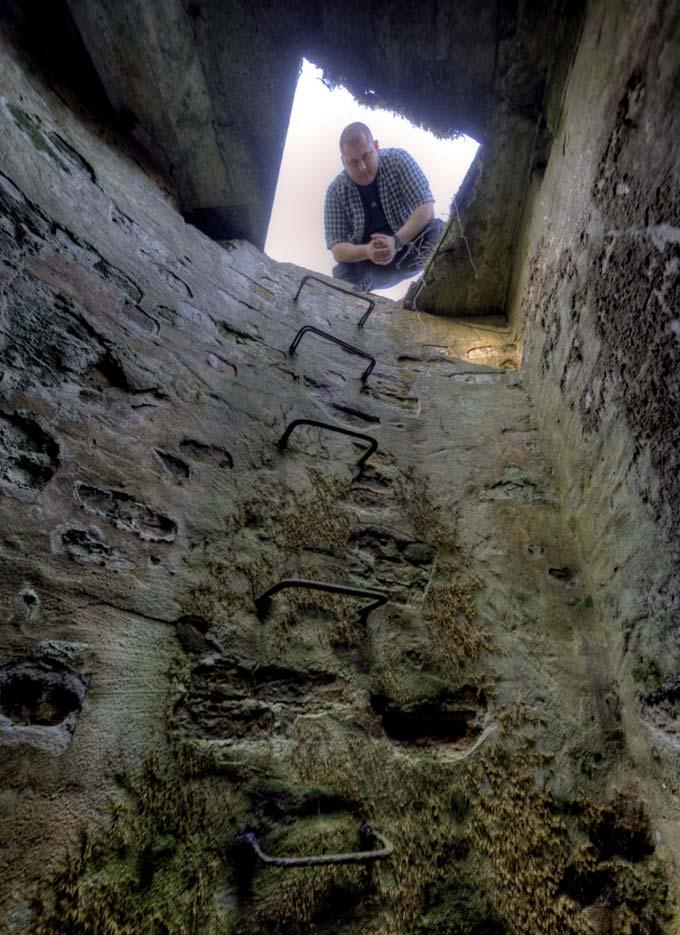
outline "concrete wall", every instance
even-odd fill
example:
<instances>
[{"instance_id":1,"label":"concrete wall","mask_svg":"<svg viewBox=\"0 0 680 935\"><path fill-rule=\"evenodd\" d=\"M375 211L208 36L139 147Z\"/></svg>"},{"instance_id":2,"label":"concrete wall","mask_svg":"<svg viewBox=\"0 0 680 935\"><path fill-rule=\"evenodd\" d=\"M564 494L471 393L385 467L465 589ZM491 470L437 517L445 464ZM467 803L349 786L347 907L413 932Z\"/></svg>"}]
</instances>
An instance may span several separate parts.
<instances>
[{"instance_id":1,"label":"concrete wall","mask_svg":"<svg viewBox=\"0 0 680 935\"><path fill-rule=\"evenodd\" d=\"M678 302L680 235L678 152L680 133L677 102L680 49L680 18L674 4L591 3L566 93L558 131L545 174L535 177L518 250L518 277L512 311L523 345L522 367L558 477L567 520L579 543L590 593L606 630L609 656L622 709L626 750L649 780L649 797L660 819L662 841L677 852L678 782L678 684L680 669L680 540L678 533L680 446L680 388Z\"/></svg>"},{"instance_id":2,"label":"concrete wall","mask_svg":"<svg viewBox=\"0 0 680 935\"><path fill-rule=\"evenodd\" d=\"M1 763L0 926L11 933L103 932L368 933L527 932L676 932L677 792L660 770L670 769L674 732L666 727L667 766L653 766L633 721L632 681L618 666L622 611L608 615L606 601L637 601L641 585L600 588L610 558L588 548L584 511L602 528L623 514L617 502L573 508L576 467L557 457L548 407L564 418L535 355L542 333L528 300L523 376L513 329L502 319L447 321L405 312L383 299L362 331L355 325L366 304L311 283L292 301L304 270L274 263L244 241L222 248L185 224L164 190L95 126L75 115L4 39L0 62L0 437ZM285 871L259 866L236 843L237 831L254 827L266 849L278 855L353 850L362 817L393 841L396 855L379 867ZM300 591L275 596L269 616L258 615L253 598L281 576L330 580L385 590L391 601L363 621L348 602ZM302 428L282 453L275 442L295 417L322 418L377 437L379 450L358 473L360 443ZM374 354L377 366L365 384L359 378L364 362L308 334L293 358L286 351L297 329L310 323ZM670 710L667 698L647 697L648 720ZM640 509L639 541L660 528ZM613 535L605 544L613 557L622 551Z\"/></svg>"}]
</instances>

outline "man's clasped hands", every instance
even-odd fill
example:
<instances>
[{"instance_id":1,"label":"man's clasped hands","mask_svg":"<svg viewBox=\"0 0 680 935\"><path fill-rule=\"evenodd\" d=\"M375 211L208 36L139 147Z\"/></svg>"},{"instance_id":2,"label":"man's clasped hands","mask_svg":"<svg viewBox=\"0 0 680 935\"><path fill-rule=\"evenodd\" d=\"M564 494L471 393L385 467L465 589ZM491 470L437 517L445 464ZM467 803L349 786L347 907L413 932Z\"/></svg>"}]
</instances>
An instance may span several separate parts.
<instances>
[{"instance_id":1,"label":"man's clasped hands","mask_svg":"<svg viewBox=\"0 0 680 935\"><path fill-rule=\"evenodd\" d=\"M395 240L393 236L387 234L377 233L373 233L367 247L368 259L374 263L380 265L388 265L394 257L396 252Z\"/></svg>"}]
</instances>

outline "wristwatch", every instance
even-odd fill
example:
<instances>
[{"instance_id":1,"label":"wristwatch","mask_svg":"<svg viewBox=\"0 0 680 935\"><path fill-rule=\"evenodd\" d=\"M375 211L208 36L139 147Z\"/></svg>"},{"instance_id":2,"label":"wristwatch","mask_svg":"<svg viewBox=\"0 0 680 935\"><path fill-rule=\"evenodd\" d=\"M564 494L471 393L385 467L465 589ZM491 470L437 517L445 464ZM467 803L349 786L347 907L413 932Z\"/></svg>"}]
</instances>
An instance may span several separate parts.
<instances>
[{"instance_id":1,"label":"wristwatch","mask_svg":"<svg viewBox=\"0 0 680 935\"><path fill-rule=\"evenodd\" d=\"M399 236L395 233L393 236L395 245L395 252L398 252L405 245Z\"/></svg>"}]
</instances>

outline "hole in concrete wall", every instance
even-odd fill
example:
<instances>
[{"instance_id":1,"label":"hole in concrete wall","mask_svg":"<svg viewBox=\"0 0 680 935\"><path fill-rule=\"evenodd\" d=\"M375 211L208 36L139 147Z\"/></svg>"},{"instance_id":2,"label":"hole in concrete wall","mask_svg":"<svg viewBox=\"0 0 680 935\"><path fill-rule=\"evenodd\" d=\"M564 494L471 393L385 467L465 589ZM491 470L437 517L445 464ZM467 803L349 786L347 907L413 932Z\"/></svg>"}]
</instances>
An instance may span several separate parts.
<instances>
[{"instance_id":1,"label":"hole in concrete wall","mask_svg":"<svg viewBox=\"0 0 680 935\"><path fill-rule=\"evenodd\" d=\"M475 689L463 689L448 697L418 701L408 704L398 704L380 695L371 696L371 705L381 717L386 736L393 741L421 746L429 746L439 744L465 744L481 733L481 715L484 710L484 700Z\"/></svg>"},{"instance_id":2,"label":"hole in concrete wall","mask_svg":"<svg viewBox=\"0 0 680 935\"><path fill-rule=\"evenodd\" d=\"M180 458L164 450L154 447L154 452L167 472L179 483L190 479L191 473L190 467Z\"/></svg>"},{"instance_id":3,"label":"hole in concrete wall","mask_svg":"<svg viewBox=\"0 0 680 935\"><path fill-rule=\"evenodd\" d=\"M248 740L252 741L263 740L284 730L292 712L316 711L320 705L347 702L351 694L346 682L334 673L321 670L298 670L274 664L257 667L233 660L217 659L198 663L192 670L187 694L175 707L174 722L187 736L228 741ZM201 635L194 617L186 617L178 621L178 637L194 651Z\"/></svg>"},{"instance_id":4,"label":"hole in concrete wall","mask_svg":"<svg viewBox=\"0 0 680 935\"><path fill-rule=\"evenodd\" d=\"M587 869L570 863L565 869L559 889L576 902L584 906L593 904L607 888L611 881L611 874L609 870L599 867L592 869Z\"/></svg>"},{"instance_id":5,"label":"hole in concrete wall","mask_svg":"<svg viewBox=\"0 0 680 935\"><path fill-rule=\"evenodd\" d=\"M649 727L662 733L670 743L680 747L680 673L666 681L656 690L641 696L642 709L641 713L644 721Z\"/></svg>"},{"instance_id":6,"label":"hole in concrete wall","mask_svg":"<svg viewBox=\"0 0 680 935\"><path fill-rule=\"evenodd\" d=\"M50 480L59 466L59 446L56 440L38 425L28 412L22 410L12 414L0 412L0 486L19 498L26 500L34 499L37 494Z\"/></svg>"},{"instance_id":7,"label":"hole in concrete wall","mask_svg":"<svg viewBox=\"0 0 680 935\"><path fill-rule=\"evenodd\" d=\"M109 545L101 531L95 526L82 527L70 524L65 524L54 529L50 536L52 552L65 554L70 560L82 564L105 566L115 570L121 570L131 568L131 563L126 554L120 550Z\"/></svg>"},{"instance_id":8,"label":"hole in concrete wall","mask_svg":"<svg viewBox=\"0 0 680 935\"><path fill-rule=\"evenodd\" d=\"M122 491L103 490L77 480L75 487L76 501L87 511L106 519L118 528L134 534L147 541L173 542L177 533L177 525L173 520Z\"/></svg>"},{"instance_id":9,"label":"hole in concrete wall","mask_svg":"<svg viewBox=\"0 0 680 935\"><path fill-rule=\"evenodd\" d=\"M188 653L198 655L204 653L208 650L209 645L205 637L209 627L208 622L203 618L197 615L192 614L188 614L183 616L176 621L176 630L179 641L183 649Z\"/></svg>"},{"instance_id":10,"label":"hole in concrete wall","mask_svg":"<svg viewBox=\"0 0 680 935\"><path fill-rule=\"evenodd\" d=\"M72 527L61 531L61 542L66 550L73 551L75 555L85 555L89 561L98 561L106 555L110 550L103 540L101 533L92 531L94 527L89 530Z\"/></svg>"},{"instance_id":11,"label":"hole in concrete wall","mask_svg":"<svg viewBox=\"0 0 680 935\"><path fill-rule=\"evenodd\" d=\"M84 685L76 676L65 672L46 671L27 663L5 666L0 672L0 711L13 725L28 726L52 726L62 723L70 715L80 709L84 692Z\"/></svg>"},{"instance_id":12,"label":"hole in concrete wall","mask_svg":"<svg viewBox=\"0 0 680 935\"><path fill-rule=\"evenodd\" d=\"M380 424L380 418L362 410L339 403L333 403L332 408L347 417L349 423L357 423Z\"/></svg>"},{"instance_id":13,"label":"hole in concrete wall","mask_svg":"<svg viewBox=\"0 0 680 935\"><path fill-rule=\"evenodd\" d=\"M371 110L358 104L347 90L340 88L330 89L322 80L322 72L311 63L303 60L291 116L265 248L267 254L280 261L291 262L330 275L335 262L325 246L323 226L324 203L326 188L342 168L338 146L340 132L349 123L358 120L368 124L381 147L400 147L411 153L426 174L435 200L435 215L447 220L452 196L457 191L478 148L476 141L464 135L454 140L442 140L388 111ZM395 298L403 296L410 280L404 280L398 285L380 293Z\"/></svg>"},{"instance_id":14,"label":"hole in concrete wall","mask_svg":"<svg viewBox=\"0 0 680 935\"><path fill-rule=\"evenodd\" d=\"M33 620L39 615L41 608L40 598L33 588L26 586L21 589L17 594L15 599L19 612L23 614L29 620Z\"/></svg>"},{"instance_id":15,"label":"hole in concrete wall","mask_svg":"<svg viewBox=\"0 0 680 935\"><path fill-rule=\"evenodd\" d=\"M588 807L580 818L580 822L588 834L592 843L606 860L617 855L631 862L640 861L652 854L654 849L649 820L642 802L631 794L619 792L611 801L602 805Z\"/></svg>"},{"instance_id":16,"label":"hole in concrete wall","mask_svg":"<svg viewBox=\"0 0 680 935\"><path fill-rule=\"evenodd\" d=\"M234 462L230 453L223 448L202 443L193 439L184 439L179 446L180 452L194 461L212 463L220 468L229 469L233 468Z\"/></svg>"}]
</instances>

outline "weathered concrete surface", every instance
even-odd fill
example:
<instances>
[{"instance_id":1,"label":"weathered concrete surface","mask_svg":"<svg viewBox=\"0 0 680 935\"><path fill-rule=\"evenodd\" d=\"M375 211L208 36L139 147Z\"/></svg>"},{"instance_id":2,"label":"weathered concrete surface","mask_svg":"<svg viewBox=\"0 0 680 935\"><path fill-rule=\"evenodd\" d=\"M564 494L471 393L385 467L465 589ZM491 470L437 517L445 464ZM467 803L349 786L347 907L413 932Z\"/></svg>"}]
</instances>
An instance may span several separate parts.
<instances>
[{"instance_id":1,"label":"weathered concrete surface","mask_svg":"<svg viewBox=\"0 0 680 935\"><path fill-rule=\"evenodd\" d=\"M448 316L504 314L511 277L516 241L537 135L536 122L520 115L505 112L500 114L487 142L479 149L466 177L452 203L449 223L422 279L413 302L415 309Z\"/></svg>"},{"instance_id":2,"label":"weathered concrete surface","mask_svg":"<svg viewBox=\"0 0 680 935\"><path fill-rule=\"evenodd\" d=\"M175 2L92 3L76 0L68 5L115 111L125 118L134 138L142 145L177 189L180 207L187 218L217 240L245 236L258 245L264 245L301 57L288 24L297 20L293 9L283 18L278 10L235 4L203 4Z\"/></svg>"},{"instance_id":3,"label":"weathered concrete surface","mask_svg":"<svg viewBox=\"0 0 680 935\"><path fill-rule=\"evenodd\" d=\"M534 37L545 29L550 31L551 56L547 84L535 87L535 105L529 108L513 106L511 95L507 95L489 117L483 143L451 206L449 225L422 278L413 304L416 308L447 316L506 313L509 289L514 276L520 275L515 264L521 262L516 245L531 174L542 173L545 168L560 117L564 88L581 34L584 6L578 2L565 5L560 19L533 25ZM505 71L522 74L522 63L532 59L528 50L510 52L509 45L505 50Z\"/></svg>"},{"instance_id":4,"label":"weathered concrete surface","mask_svg":"<svg viewBox=\"0 0 680 935\"><path fill-rule=\"evenodd\" d=\"M292 302L302 270L274 263L245 242L224 250L184 223L168 196L134 163L71 113L5 43L0 61L0 259L0 437L5 459L0 490L2 745L0 920L13 933L189 931L247 933L580 932L672 932L677 818L656 806L656 775L627 744L626 688L609 654L610 627L591 588L592 553L580 550L521 375L514 332L503 320L449 321L404 312L382 300L361 333L355 326L365 304L311 284ZM361 817L395 842L395 859L376 870L279 873L252 865L234 844L238 830L255 826L266 848L278 854L352 849ZM384 589L392 599L362 625L348 603L304 592L276 595L269 615L258 615L253 598L282 576L316 578ZM282 453L276 443L288 421L298 417L321 418L376 436L380 449L358 475L360 444L302 428ZM365 386L358 378L363 362L310 335L292 359L286 351L297 329L309 323L331 331L376 355L378 364ZM644 703L669 723L673 711L652 692ZM64 743L46 746L45 731L57 727Z\"/></svg>"},{"instance_id":5,"label":"weathered concrete surface","mask_svg":"<svg viewBox=\"0 0 680 935\"><path fill-rule=\"evenodd\" d=\"M587 585L604 624L618 687L627 746L641 774L647 776L649 801L658 816L662 844L677 852L679 746L677 681L680 668L680 543L677 520L680 509L680 347L678 341L678 291L680 263L677 78L680 59L680 21L677 8L664 3L611 5L594 3L591 7L567 91L559 132L544 176L537 178L518 252L521 258L512 311L523 339L523 371L535 402L538 421L559 473L564 506L584 557Z\"/></svg>"}]
</instances>

